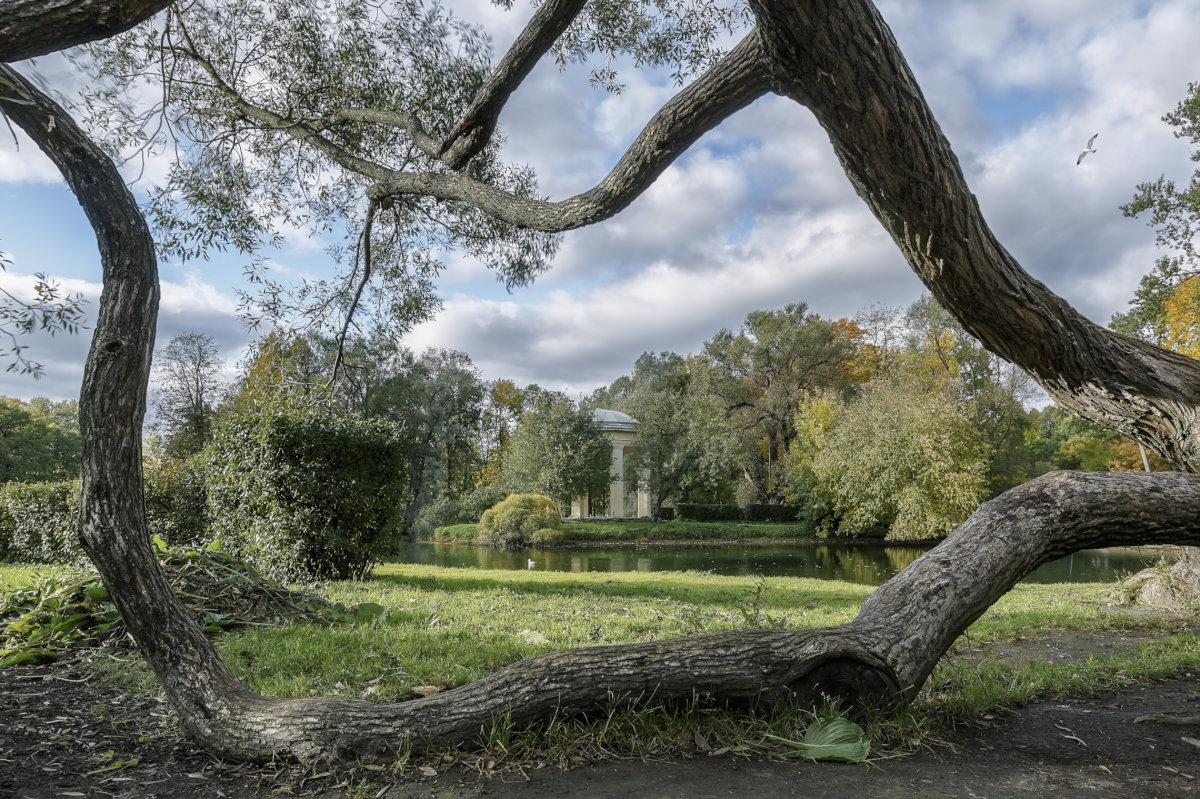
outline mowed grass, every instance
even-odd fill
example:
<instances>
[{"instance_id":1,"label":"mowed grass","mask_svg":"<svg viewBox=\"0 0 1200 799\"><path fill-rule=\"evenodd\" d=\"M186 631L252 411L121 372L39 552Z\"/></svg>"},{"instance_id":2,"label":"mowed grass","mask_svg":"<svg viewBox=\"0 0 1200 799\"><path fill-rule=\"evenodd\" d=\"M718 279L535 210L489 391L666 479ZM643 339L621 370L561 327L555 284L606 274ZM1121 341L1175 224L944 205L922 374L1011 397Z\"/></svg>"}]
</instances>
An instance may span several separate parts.
<instances>
[{"instance_id":1,"label":"mowed grass","mask_svg":"<svg viewBox=\"0 0 1200 799\"><path fill-rule=\"evenodd\" d=\"M30 586L43 576L60 573L63 569L59 567L42 564L20 564L0 563L0 594L2 594Z\"/></svg>"},{"instance_id":2,"label":"mowed grass","mask_svg":"<svg viewBox=\"0 0 1200 799\"><path fill-rule=\"evenodd\" d=\"M392 702L460 685L522 659L555 650L667 638L755 626L808 629L850 621L873 588L850 583L799 578L728 577L701 573L569 573L459 569L407 564L385 564L365 580L325 584L322 593L343 603L376 602L388 609L385 619L362 624L314 625L243 629L215 639L224 657L252 690L277 697L334 696ZM954 657L944 659L912 706L869 717L866 726L872 740L896 750L938 738L953 723L1037 698L1082 694L1141 681L1200 674L1200 642L1189 620L1172 617L1140 618L1111 611L1112 584L1020 584L979 619L967 633L973 645L1064 630L1099 632L1148 627L1158 633L1133 653L1050 663L1032 660L1018 666ZM491 756L521 762L610 755L657 756L689 751L697 734L744 751L786 753L765 736L797 737L811 716L781 707L716 711L698 706L651 705L612 709L593 719L562 719L518 729L501 721L479 741ZM101 677L127 690L154 691L148 668L100 657ZM47 569L0 566L0 586L15 587Z\"/></svg>"},{"instance_id":3,"label":"mowed grass","mask_svg":"<svg viewBox=\"0 0 1200 799\"><path fill-rule=\"evenodd\" d=\"M836 625L854 618L871 587L818 579L734 577L697 573L570 573L457 569L405 564L386 564L365 581L327 584L325 594L344 603L377 602L389 609L385 621L329 628L301 624L282 629L251 629L221 638L221 649L254 690L281 696L336 695L386 701L411 696L414 687L448 688L468 682L524 658L560 649L663 639L753 626L802 629ZM976 622L967 633L976 641L1016 638L1050 630L1104 631L1171 622L1134 620L1107 610L1111 584L1019 585Z\"/></svg>"},{"instance_id":4,"label":"mowed grass","mask_svg":"<svg viewBox=\"0 0 1200 799\"><path fill-rule=\"evenodd\" d=\"M685 541L722 540L778 540L811 538L814 534L812 526L806 522L777 523L729 522L697 522L676 520L668 522L639 521L585 522L565 522L563 543ZM476 538L477 524L471 523L439 527L434 532L431 540L447 542L471 542Z\"/></svg>"}]
</instances>

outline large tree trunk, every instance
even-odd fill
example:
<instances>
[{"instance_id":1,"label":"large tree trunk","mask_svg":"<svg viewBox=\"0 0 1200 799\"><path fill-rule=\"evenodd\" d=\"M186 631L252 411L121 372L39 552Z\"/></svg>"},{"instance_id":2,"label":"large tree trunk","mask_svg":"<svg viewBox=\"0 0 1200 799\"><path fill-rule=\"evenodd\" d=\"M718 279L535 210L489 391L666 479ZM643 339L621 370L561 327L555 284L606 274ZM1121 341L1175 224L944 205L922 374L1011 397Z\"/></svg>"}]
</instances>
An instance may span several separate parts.
<instances>
[{"instance_id":1,"label":"large tree trunk","mask_svg":"<svg viewBox=\"0 0 1200 799\"><path fill-rule=\"evenodd\" d=\"M208 750L237 758L385 758L405 744L439 744L470 739L504 713L519 722L544 718L562 708L585 709L646 696L687 699L698 693L721 699L833 695L900 697L915 694L956 636L1033 568L1081 548L1144 543L1200 543L1200 475L1056 473L1028 483L984 505L956 533L873 594L855 620L839 627L807 631L736 631L684 639L560 652L518 663L474 683L428 698L390 705L330 699L268 699L247 691L176 602L150 549L141 485L140 438L158 298L155 258L145 222L114 166L61 109L7 66L0 71L32 104L4 104L7 112L59 166L96 230L104 271L104 292L84 379L80 410L84 443L82 541L189 735ZM866 2L803 0L754 0L767 61L776 89L810 106L829 132L850 177L937 297L991 348L1032 371L1061 403L1093 419L1133 434L1184 466L1195 464L1198 369L1191 361L1100 330L1024 273L992 238L886 27ZM738 49L740 71L757 44Z\"/></svg>"}]
</instances>

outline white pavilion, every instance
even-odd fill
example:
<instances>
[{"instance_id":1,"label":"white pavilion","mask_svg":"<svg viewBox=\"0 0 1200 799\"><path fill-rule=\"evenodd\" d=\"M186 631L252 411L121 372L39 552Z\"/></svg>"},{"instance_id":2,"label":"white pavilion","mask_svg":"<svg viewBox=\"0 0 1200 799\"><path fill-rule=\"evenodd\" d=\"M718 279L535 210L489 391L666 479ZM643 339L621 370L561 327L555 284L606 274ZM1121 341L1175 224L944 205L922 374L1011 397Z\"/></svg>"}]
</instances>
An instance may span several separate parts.
<instances>
[{"instance_id":1,"label":"white pavilion","mask_svg":"<svg viewBox=\"0 0 1200 799\"><path fill-rule=\"evenodd\" d=\"M612 457L610 473L612 478L609 491L608 516L615 518L646 517L650 515L649 493L638 488L638 482L633 475L627 475L624 457L636 449L638 442L635 432L636 419L619 411L604 409L594 409L593 416L612 446ZM591 515L589 497L581 496L572 501L570 518L583 518ZM649 475L648 469L643 471L643 482Z\"/></svg>"}]
</instances>

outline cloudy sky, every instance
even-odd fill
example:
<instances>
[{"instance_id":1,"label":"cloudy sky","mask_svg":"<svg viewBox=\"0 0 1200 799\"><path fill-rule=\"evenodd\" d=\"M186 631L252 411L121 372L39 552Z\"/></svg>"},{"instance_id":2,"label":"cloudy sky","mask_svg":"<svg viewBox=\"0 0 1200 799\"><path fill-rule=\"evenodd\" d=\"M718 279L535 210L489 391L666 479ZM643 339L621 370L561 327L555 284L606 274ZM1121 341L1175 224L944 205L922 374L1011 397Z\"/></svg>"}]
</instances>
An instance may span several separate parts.
<instances>
[{"instance_id":1,"label":"cloudy sky","mask_svg":"<svg viewBox=\"0 0 1200 799\"><path fill-rule=\"evenodd\" d=\"M632 206L612 220L565 236L553 268L532 287L507 294L484 268L452 258L439 285L445 306L436 320L415 330L405 342L414 349L448 347L466 351L485 375L582 394L625 373L643 350L694 352L721 327L736 327L748 312L801 301L826 317L852 316L873 302L904 306L919 297L922 287L850 186L819 128L803 108L775 96L761 99L704 137ZM1194 33L1200 17L1194 0L1148 2L890 0L879 2L996 235L1029 271L1098 323L1122 309L1155 257L1153 231L1118 211L1139 183L1160 176L1185 179L1193 166L1187 148L1161 120L1200 76ZM675 90L668 76L624 70L625 91L615 96L588 88L586 68L559 69L546 62L512 99L501 120L508 158L534 166L542 193L557 200L590 188L605 174L650 116ZM14 259L0 285L21 296L41 271L89 299L91 315L99 292L99 263L91 230L53 168L26 140L19 147L0 129L0 247ZM183 331L211 334L233 367L249 338L235 316L242 261L215 257L209 262L162 263L163 303L158 332L160 345ZM41 381L0 372L0 395L76 397L87 343L87 335L31 339L31 355L46 366ZM526 5L508 13L480 2L446 1L459 16L484 22L501 51L525 22ZM293 240L273 258L314 275L325 269L318 245ZM47 83L69 92L74 78L53 58L33 67ZM1088 138L1098 132L1097 151L1076 167L1076 158Z\"/></svg>"}]
</instances>

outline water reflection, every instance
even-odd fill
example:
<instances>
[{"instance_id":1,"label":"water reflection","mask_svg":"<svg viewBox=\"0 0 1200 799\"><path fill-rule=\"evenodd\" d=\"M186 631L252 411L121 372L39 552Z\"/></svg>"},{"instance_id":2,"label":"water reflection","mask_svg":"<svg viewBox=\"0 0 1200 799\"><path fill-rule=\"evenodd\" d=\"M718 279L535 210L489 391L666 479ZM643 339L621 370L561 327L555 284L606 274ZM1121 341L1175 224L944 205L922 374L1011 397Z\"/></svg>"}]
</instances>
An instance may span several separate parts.
<instances>
[{"instance_id":1,"label":"water reflection","mask_svg":"<svg viewBox=\"0 0 1200 799\"><path fill-rule=\"evenodd\" d=\"M916 560L928 547L828 543L796 544L767 544L649 545L625 547L536 550L499 550L485 547L409 542L403 549L400 561L431 565L485 569L525 569L531 559L536 570L572 572L671 571L697 570L726 575L792 576L840 580L878 586ZM1111 582L1154 562L1158 555L1130 550L1086 550L1043 566L1027 578L1026 582Z\"/></svg>"}]
</instances>

